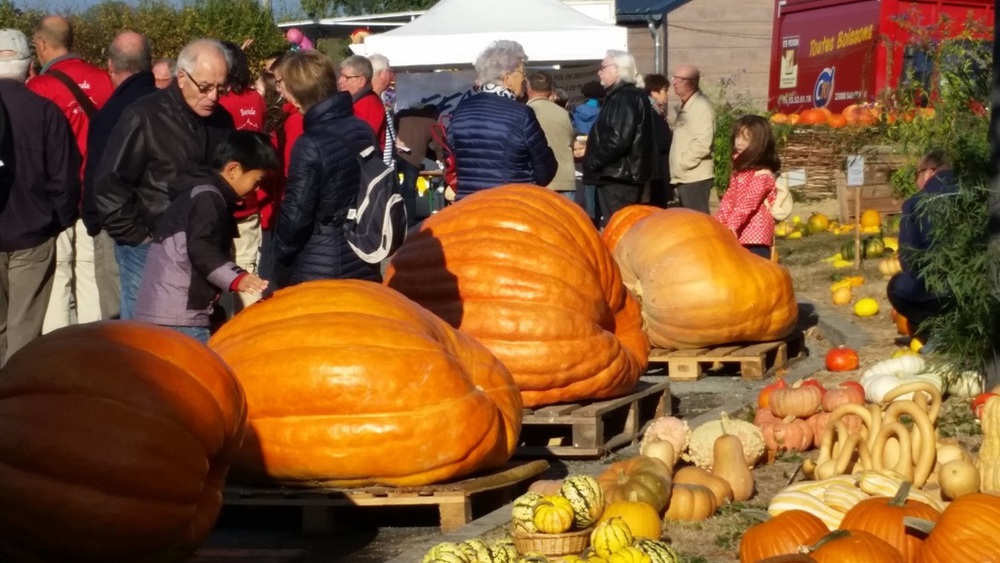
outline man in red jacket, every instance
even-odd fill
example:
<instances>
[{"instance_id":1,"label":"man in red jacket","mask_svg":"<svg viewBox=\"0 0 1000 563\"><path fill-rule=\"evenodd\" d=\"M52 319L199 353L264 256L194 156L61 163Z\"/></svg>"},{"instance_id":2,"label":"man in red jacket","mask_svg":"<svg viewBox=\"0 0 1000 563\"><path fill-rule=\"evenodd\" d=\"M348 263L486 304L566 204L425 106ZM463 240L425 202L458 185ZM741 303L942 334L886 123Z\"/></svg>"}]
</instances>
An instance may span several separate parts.
<instances>
[{"instance_id":1,"label":"man in red jacket","mask_svg":"<svg viewBox=\"0 0 1000 563\"><path fill-rule=\"evenodd\" d=\"M104 105L114 90L109 73L84 61L71 52L73 45L73 29L68 20L61 16L51 15L43 18L36 28L31 40L38 60L42 66L39 75L26 82L28 89L54 102L67 118L81 156L81 167L79 171L81 180L88 153L87 139L91 116ZM90 322L108 318L102 311L98 289L99 285L116 283L116 280L98 279L97 272L107 272L115 269L95 263L94 245L103 242L89 235L79 215L74 225L60 234L56 243L56 274L43 329L46 333L73 322L72 307L75 302L76 322ZM97 254L112 259L108 252ZM104 311L115 310L105 305ZM108 238L104 232L97 236Z\"/></svg>"},{"instance_id":2,"label":"man in red jacket","mask_svg":"<svg viewBox=\"0 0 1000 563\"><path fill-rule=\"evenodd\" d=\"M385 108L381 100L372 88L373 68L372 63L365 57L357 55L352 55L341 62L339 67L338 90L347 92L351 94L353 102L354 115L371 126L379 143L379 150L384 151L386 142L387 122Z\"/></svg>"}]
</instances>

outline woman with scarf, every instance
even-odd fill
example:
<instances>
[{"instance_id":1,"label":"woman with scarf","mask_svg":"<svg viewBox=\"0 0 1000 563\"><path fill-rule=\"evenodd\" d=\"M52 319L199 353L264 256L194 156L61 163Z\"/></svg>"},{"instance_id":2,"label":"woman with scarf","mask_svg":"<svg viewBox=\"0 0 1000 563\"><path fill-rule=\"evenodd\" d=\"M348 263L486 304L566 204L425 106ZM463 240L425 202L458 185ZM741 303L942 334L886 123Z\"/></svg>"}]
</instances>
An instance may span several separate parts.
<instances>
[{"instance_id":1,"label":"woman with scarf","mask_svg":"<svg viewBox=\"0 0 1000 563\"><path fill-rule=\"evenodd\" d=\"M494 42L480 54L475 63L478 85L472 95L460 102L453 113L448 125L448 142L454 152L457 171L457 186L453 186L457 199L488 188L513 183L524 183L545 186L553 179L557 168L555 157L532 110L517 100L524 94L526 57L522 46L514 41L500 40Z\"/></svg>"}]
</instances>

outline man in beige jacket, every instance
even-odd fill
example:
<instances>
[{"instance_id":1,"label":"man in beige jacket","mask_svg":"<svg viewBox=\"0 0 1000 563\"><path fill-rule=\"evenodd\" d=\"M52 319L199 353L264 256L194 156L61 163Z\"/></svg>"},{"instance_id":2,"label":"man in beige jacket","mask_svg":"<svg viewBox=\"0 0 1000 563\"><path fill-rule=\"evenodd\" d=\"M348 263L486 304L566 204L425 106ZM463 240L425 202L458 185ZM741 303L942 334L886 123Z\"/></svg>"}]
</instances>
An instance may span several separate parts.
<instances>
[{"instance_id":1,"label":"man in beige jacket","mask_svg":"<svg viewBox=\"0 0 1000 563\"><path fill-rule=\"evenodd\" d=\"M677 68L671 79L675 94L680 100L673 130L673 139L669 155L670 181L683 207L709 214L709 199L714 177L712 152L715 129L715 114L712 104L699 88L700 74L696 67L685 65Z\"/></svg>"},{"instance_id":2,"label":"man in beige jacket","mask_svg":"<svg viewBox=\"0 0 1000 563\"><path fill-rule=\"evenodd\" d=\"M551 100L555 90L554 78L547 72L532 72L527 78L528 107L532 109L546 137L547 143L553 152L558 165L556 175L547 187L572 200L575 196L576 184L573 150L574 132L569 113Z\"/></svg>"}]
</instances>

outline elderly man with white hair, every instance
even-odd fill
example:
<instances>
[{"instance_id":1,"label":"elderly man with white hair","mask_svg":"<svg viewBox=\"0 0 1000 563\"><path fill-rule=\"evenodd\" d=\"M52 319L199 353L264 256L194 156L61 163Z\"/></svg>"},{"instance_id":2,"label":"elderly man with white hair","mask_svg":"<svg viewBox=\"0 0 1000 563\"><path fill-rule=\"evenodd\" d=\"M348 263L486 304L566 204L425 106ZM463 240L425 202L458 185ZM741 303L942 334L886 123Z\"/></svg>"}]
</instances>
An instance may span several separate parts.
<instances>
[{"instance_id":1,"label":"elderly man with white hair","mask_svg":"<svg viewBox=\"0 0 1000 563\"><path fill-rule=\"evenodd\" d=\"M13 167L14 175L9 200L0 214L0 366L14 353L40 335L53 284L55 263L55 240L57 235L74 223L81 194L79 180L80 156L66 117L54 103L28 90L25 85L31 58L27 40L21 31L3 28L0 32L0 98L3 102L5 125L0 143L0 157L5 162L0 171Z\"/></svg>"},{"instance_id":2,"label":"elderly man with white hair","mask_svg":"<svg viewBox=\"0 0 1000 563\"><path fill-rule=\"evenodd\" d=\"M654 119L658 119L649 102L649 97L641 87L641 78L636 69L634 58L628 52L609 50L602 62L598 74L601 84L607 91L603 105L588 137L584 161L587 172L595 178L602 217L601 226L605 225L614 212L628 205L639 203L645 185L652 177L655 148Z\"/></svg>"},{"instance_id":3,"label":"elderly man with white hair","mask_svg":"<svg viewBox=\"0 0 1000 563\"><path fill-rule=\"evenodd\" d=\"M169 205L171 184L182 174L188 174L210 163L215 148L234 128L233 119L218 103L220 97L228 91L227 76L230 62L224 46L216 39L198 39L187 44L178 55L176 80L168 87L143 97L126 108L109 136L94 182L94 193L101 222L116 244L115 251L121 279L121 319L131 318L150 241L157 222Z\"/></svg>"},{"instance_id":4,"label":"elderly man with white hair","mask_svg":"<svg viewBox=\"0 0 1000 563\"><path fill-rule=\"evenodd\" d=\"M386 102L385 93L394 80L394 72L386 56L379 54L367 56L372 66L372 78L371 85L372 91L382 100L386 118L386 130L384 135L383 160L387 166L395 167L396 137L396 131L393 112Z\"/></svg>"}]
</instances>

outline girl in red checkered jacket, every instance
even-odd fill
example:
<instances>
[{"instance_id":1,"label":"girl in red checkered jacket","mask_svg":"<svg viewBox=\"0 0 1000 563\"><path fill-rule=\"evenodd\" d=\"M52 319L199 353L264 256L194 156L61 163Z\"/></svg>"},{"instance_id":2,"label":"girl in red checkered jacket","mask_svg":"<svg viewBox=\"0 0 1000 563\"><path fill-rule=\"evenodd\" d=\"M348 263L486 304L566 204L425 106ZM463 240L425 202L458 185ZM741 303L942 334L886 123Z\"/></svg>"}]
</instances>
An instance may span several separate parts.
<instances>
[{"instance_id":1,"label":"girl in red checkered jacket","mask_svg":"<svg viewBox=\"0 0 1000 563\"><path fill-rule=\"evenodd\" d=\"M740 243L751 252L770 260L775 222L770 211L776 196L776 175L780 168L780 161L777 155L775 138L770 125L765 118L753 114L739 118L734 125L732 137L733 151L733 166L728 188L721 200L719 209L714 217L735 233Z\"/></svg>"}]
</instances>

